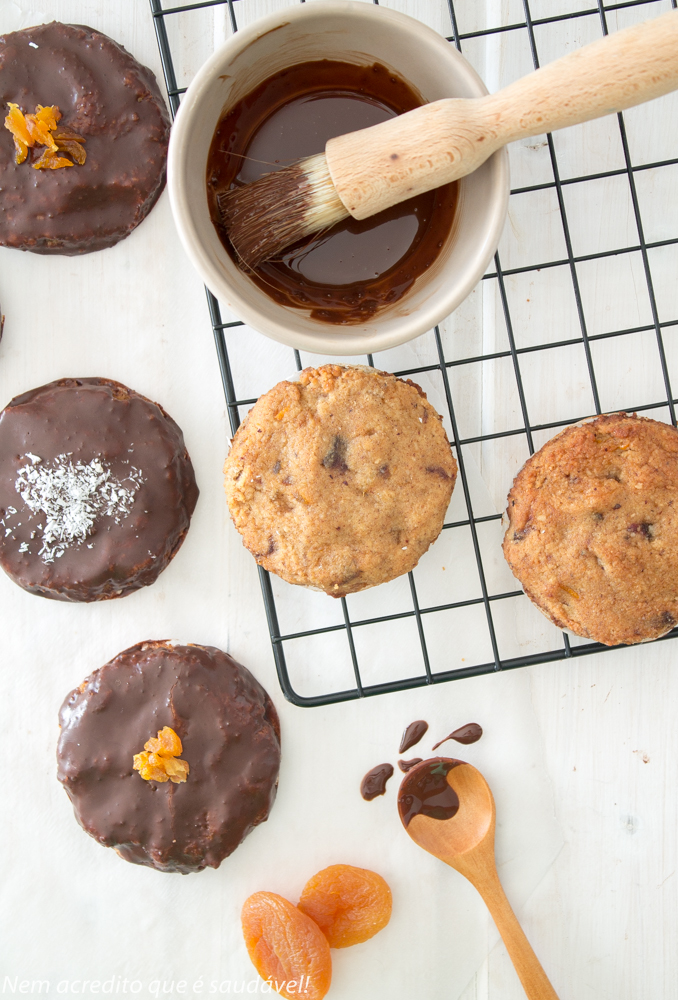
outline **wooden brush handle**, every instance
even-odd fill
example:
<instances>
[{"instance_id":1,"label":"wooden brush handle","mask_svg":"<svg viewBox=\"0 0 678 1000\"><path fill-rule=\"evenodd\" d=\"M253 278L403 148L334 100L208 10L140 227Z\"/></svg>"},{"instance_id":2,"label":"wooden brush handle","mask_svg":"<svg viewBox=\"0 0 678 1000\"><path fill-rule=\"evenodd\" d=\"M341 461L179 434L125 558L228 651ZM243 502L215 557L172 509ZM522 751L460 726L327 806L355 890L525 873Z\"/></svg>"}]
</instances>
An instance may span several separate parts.
<instances>
[{"instance_id":1,"label":"wooden brush handle","mask_svg":"<svg viewBox=\"0 0 678 1000\"><path fill-rule=\"evenodd\" d=\"M605 37L539 69L493 95L477 99L448 99L434 102L373 127L329 140L326 147L328 168L339 197L353 218L363 219L411 197L450 182L475 170L497 149L511 141L573 125L635 106L678 88L678 9L659 17Z\"/></svg>"}]
</instances>

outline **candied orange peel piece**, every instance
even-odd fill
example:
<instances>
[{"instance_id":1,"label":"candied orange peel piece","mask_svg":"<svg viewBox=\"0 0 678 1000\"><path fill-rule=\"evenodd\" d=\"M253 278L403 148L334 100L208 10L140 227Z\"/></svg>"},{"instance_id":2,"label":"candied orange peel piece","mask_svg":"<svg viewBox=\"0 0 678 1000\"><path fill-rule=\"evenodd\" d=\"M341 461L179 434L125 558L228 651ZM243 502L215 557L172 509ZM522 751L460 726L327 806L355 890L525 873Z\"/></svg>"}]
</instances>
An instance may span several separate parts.
<instances>
[{"instance_id":1,"label":"candied orange peel piece","mask_svg":"<svg viewBox=\"0 0 678 1000\"><path fill-rule=\"evenodd\" d=\"M82 165L85 163L87 154L82 144L86 142L85 138L75 133L68 129L57 128L53 135L58 149L69 154L78 165Z\"/></svg>"},{"instance_id":2,"label":"candied orange peel piece","mask_svg":"<svg viewBox=\"0 0 678 1000\"><path fill-rule=\"evenodd\" d=\"M62 116L58 107L37 105L36 110L33 114L24 114L16 103L8 102L9 111L5 118L4 125L13 136L15 147L15 162L18 166L26 160L28 148L41 145L47 147L33 165L35 169L54 169L84 164L87 155L82 145L86 140L69 129L58 129L58 123ZM57 154L61 151L70 155L72 159Z\"/></svg>"},{"instance_id":3,"label":"candied orange peel piece","mask_svg":"<svg viewBox=\"0 0 678 1000\"><path fill-rule=\"evenodd\" d=\"M148 781L181 783L186 781L190 768L186 761L177 759L182 750L181 740L174 730L167 726L158 732L157 737L149 739L144 745L144 751L133 756L133 769L139 771L142 778Z\"/></svg>"},{"instance_id":4,"label":"candied orange peel piece","mask_svg":"<svg viewBox=\"0 0 678 1000\"><path fill-rule=\"evenodd\" d=\"M56 169L64 167L71 167L75 165L73 162L65 157L59 156L57 151L47 148L33 165L34 169Z\"/></svg>"}]
</instances>

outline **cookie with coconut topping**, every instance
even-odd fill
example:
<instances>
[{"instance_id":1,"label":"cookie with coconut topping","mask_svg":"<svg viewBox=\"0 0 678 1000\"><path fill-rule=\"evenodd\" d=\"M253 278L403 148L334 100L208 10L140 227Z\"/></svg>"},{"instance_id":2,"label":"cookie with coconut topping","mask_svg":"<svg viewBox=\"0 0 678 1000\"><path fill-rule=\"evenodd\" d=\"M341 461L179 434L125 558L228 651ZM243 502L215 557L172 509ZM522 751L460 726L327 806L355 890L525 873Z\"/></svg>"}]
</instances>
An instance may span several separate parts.
<instances>
[{"instance_id":1,"label":"cookie with coconut topping","mask_svg":"<svg viewBox=\"0 0 678 1000\"><path fill-rule=\"evenodd\" d=\"M291 583L320 589L337 598L392 579L411 570L440 533L458 470L440 417L417 384L362 366L327 365L301 372L298 382L281 382L260 398L236 433L225 467L225 489L232 520L259 564Z\"/></svg>"},{"instance_id":2,"label":"cookie with coconut topping","mask_svg":"<svg viewBox=\"0 0 678 1000\"><path fill-rule=\"evenodd\" d=\"M162 407L119 383L103 378L62 379L15 397L0 414L0 565L18 585L33 593L57 600L87 602L122 596L154 582L173 557L185 537L199 492L181 430Z\"/></svg>"},{"instance_id":3,"label":"cookie with coconut topping","mask_svg":"<svg viewBox=\"0 0 678 1000\"><path fill-rule=\"evenodd\" d=\"M530 458L517 476L508 497L508 526L503 545L505 558L530 599L558 626L607 645L630 644L657 638L678 624L678 431L668 424L619 412L565 429Z\"/></svg>"}]
</instances>

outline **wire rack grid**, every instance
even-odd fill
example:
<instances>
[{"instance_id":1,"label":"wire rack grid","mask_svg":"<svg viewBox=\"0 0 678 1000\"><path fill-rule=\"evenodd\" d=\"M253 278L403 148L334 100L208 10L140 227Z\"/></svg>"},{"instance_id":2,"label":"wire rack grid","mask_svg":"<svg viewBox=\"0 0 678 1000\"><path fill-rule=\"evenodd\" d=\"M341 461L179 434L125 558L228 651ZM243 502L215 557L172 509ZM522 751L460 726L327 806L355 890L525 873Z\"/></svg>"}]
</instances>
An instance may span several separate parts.
<instances>
[{"instance_id":1,"label":"wire rack grid","mask_svg":"<svg viewBox=\"0 0 678 1000\"><path fill-rule=\"evenodd\" d=\"M671 359L667 357L667 338L678 324L678 299L673 294L673 311L666 301L671 269L651 255L678 245L678 217L673 232L662 230L657 239L648 239L638 188L649 178L662 195L662 177L677 177L678 154L647 159L632 153L625 115L619 114L613 122L619 161L600 171L561 169L563 154L552 134L528 148L542 150L547 168L541 180L511 189L513 216L521 218L521 199L549 198L561 249L538 262L516 255L503 267L499 251L480 285L494 288L497 312L504 324L502 349L454 352L440 327L431 331L429 356L423 362L394 372L402 377L437 378L446 421L459 467L461 494L454 518L445 523L441 538L465 531L478 573L468 593L439 604L413 572L407 577L407 605L361 617L351 610L350 599L340 599L341 614L331 617L315 598L337 605L332 598L317 594L295 629L281 629L279 609L292 589L258 568L277 674L285 697L299 706L311 707L424 686L485 673L587 655L610 648L553 630L506 656L496 620L518 619L529 603L520 589L497 589L483 534L489 525L496 541L502 515L476 499L474 448L506 447L519 441L525 458L560 428L591 415L616 410L647 412L676 426L676 405L671 380L674 340L669 343ZM617 3L573 0L488 0L483 25L471 0L444 0L450 43L463 53L479 43L521 44L526 50L522 73L564 52L550 49L547 29L569 22L586 25L590 38L608 33L610 18L638 14L648 18L676 6L678 0L627 0ZM632 238L576 254L571 223L573 193L594 205L600 198L598 183L623 185ZM634 295L646 302L645 322L605 329L591 320L590 273L612 261L633 262ZM506 364L515 401L513 423L498 406L498 417L469 434L462 426L458 374L489 363ZM237 320L223 321L219 303L207 289L207 298L232 434L255 399L241 396L235 387L243 381L248 352L230 338L249 331ZM210 0L173 6L150 0L170 105L174 114L186 87L178 86L168 21L220 7L233 33L251 0ZM577 393L555 420L532 419L531 381L544 377L533 361L549 359L552 371L566 381L568 350L583 351L582 371L591 405L581 404ZM322 642L344 643L351 680L304 694L291 676L288 651L303 639L314 641L312 657L323 660ZM537 288L552 311L562 307L564 293L571 303L572 336L558 340L524 338L525 322L514 292L522 280ZM642 398L610 396L606 382L605 348L618 352L635 344L642 337L643 363L654 369ZM448 631L453 613L455 626L484 632L486 655L467 656L453 669L431 653L430 623L442 618ZM393 675L370 682L361 652L361 632L379 625L391 646L389 655L396 663L403 626L416 638L418 664L414 666L411 641ZM294 350L293 364L300 371L303 358ZM623 391L643 391L631 383ZM678 627L662 638L678 637ZM476 301L470 309L483 309L482 302ZM514 472L521 462L514 457Z\"/></svg>"}]
</instances>

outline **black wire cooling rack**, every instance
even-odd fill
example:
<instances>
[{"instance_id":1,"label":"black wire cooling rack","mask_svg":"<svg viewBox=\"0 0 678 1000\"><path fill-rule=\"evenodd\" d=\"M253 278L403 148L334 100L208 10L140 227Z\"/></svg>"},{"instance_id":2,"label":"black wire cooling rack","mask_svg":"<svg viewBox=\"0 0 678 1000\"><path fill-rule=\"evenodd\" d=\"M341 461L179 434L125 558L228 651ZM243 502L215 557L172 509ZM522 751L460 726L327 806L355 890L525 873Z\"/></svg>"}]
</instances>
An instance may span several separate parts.
<instances>
[{"instance_id":1,"label":"black wire cooling rack","mask_svg":"<svg viewBox=\"0 0 678 1000\"><path fill-rule=\"evenodd\" d=\"M507 349L449 359L440 329L434 329L434 362L395 373L404 376L427 376L437 372L448 413L452 442L457 458L466 516L444 525L444 533L468 529L477 567L480 593L475 596L432 606L431 600L421 600L414 574L409 574L409 608L371 617L351 618L348 600L342 599L340 620L318 624L290 632L281 631L273 581L265 570L259 570L272 647L281 688L291 703L309 707L424 686L481 674L601 652L609 647L559 635L556 647L516 656L502 657L496 627L497 612L517 599L528 602L519 589L496 593L488 582L487 555L480 536L486 524L501 521L501 513L478 516L469 474L468 448L499 440L522 438L529 454L556 431L593 413L572 412L564 419L538 423L529 420L528 380L535 377L530 359L577 345L583 350L594 413L603 413L600 390L603 361L595 356L598 341L611 341L621 352L635 335L647 334L654 340L650 349L645 342L645 355L654 353L653 363L659 370L657 399L627 399L613 410L647 411L676 425L676 404L671 383L665 335L678 325L678 319L661 319L650 254L659 248L678 244L678 236L648 242L638 194L638 178L645 172L678 167L678 158L633 163L623 114L617 116L624 165L607 171L569 176L561 171L553 136L545 136L552 175L542 183L512 189L512 200L543 191L555 196L566 253L555 260L503 269L498 254L483 281L495 282L506 331ZM462 51L475 40L501 35L505 43L512 38L527 40L532 67L539 68L539 32L546 26L578 18L594 19L598 33L607 34L610 14L637 7L649 18L677 5L678 0L629 0L619 3L554 0L511 0L498 5L507 12L509 22L467 31L469 0L445 0L452 30L448 41ZM623 255L636 255L652 321L642 325L591 334L581 284L580 267ZM627 199L636 237L632 244L575 256L568 217L568 188L618 177L628 186ZM520 417L517 425L470 436L459 432L461 406L454 403L453 370L493 361L511 364ZM507 289L507 280L540 273L567 275L574 298L575 337L554 342L520 344L517 334L521 322ZM316 641L314 657L323 660L317 639L333 643L344 642L352 679L343 689L300 694L292 680L288 651L301 639ZM476 611L480 611L492 656L452 669L440 669L431 659L426 633L434 619L451 612L468 618L468 628L480 628ZM162 0L149 0L171 107L175 114L185 87L178 87L170 37L179 39L181 32L167 22L215 7L223 7L232 31L238 31L238 16L249 0L213 0L163 7ZM411 665L411 647L392 677L372 683L365 679L366 663L360 651L360 633L371 626L386 626L394 631L389 656L396 665L399 655L396 622L416 630L419 664ZM223 322L218 301L206 291L232 433L236 431L242 415L256 400L241 398L236 387L242 376L229 356L226 337L235 335L242 322ZM237 351L237 364L246 364L246 352ZM303 367L299 352L293 351L296 369ZM532 16L538 9L549 11L549 17ZM662 638L678 637L678 627ZM565 366L560 377L569 377ZM548 53L549 59L564 52Z\"/></svg>"}]
</instances>

